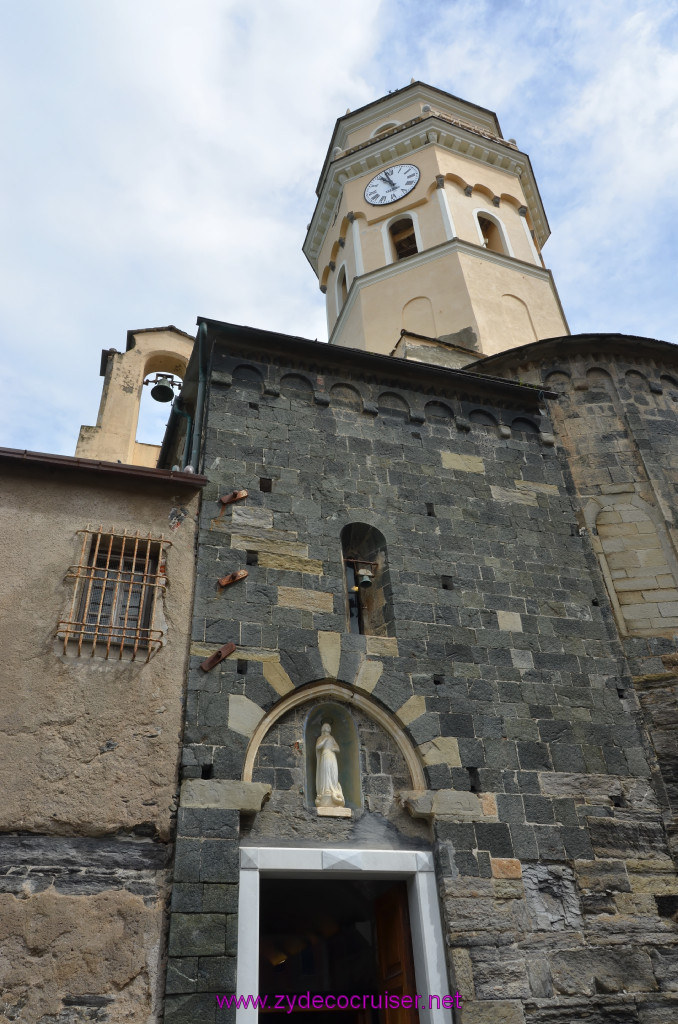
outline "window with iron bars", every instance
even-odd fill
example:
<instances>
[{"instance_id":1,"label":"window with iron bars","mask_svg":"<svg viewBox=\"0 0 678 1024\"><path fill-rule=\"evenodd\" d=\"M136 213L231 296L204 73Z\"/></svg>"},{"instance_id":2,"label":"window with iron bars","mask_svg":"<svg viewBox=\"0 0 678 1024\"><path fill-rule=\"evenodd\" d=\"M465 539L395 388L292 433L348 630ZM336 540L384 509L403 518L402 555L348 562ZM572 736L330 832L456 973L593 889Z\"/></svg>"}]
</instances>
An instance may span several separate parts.
<instances>
[{"instance_id":1,"label":"window with iron bars","mask_svg":"<svg viewBox=\"0 0 678 1024\"><path fill-rule=\"evenodd\" d=\"M88 528L82 531L83 541L78 564L70 567L67 577L76 581L68 619L59 622L58 635L63 640L65 653L88 654L130 660L143 656L146 660L163 645L163 631L153 627L157 598L166 584L165 567L166 549L171 542L148 535L105 532Z\"/></svg>"}]
</instances>

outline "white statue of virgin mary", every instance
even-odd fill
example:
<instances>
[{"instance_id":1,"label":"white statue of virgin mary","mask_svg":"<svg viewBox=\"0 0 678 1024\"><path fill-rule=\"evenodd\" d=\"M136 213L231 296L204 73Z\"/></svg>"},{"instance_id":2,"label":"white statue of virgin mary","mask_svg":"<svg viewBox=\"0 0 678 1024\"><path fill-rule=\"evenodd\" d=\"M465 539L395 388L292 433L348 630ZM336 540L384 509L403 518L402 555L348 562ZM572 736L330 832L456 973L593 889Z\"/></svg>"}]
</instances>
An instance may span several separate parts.
<instances>
[{"instance_id":1,"label":"white statue of virgin mary","mask_svg":"<svg viewBox=\"0 0 678 1024\"><path fill-rule=\"evenodd\" d=\"M330 722L323 722L321 732L316 743L316 796L315 803L317 807L343 807L345 802L338 776L338 764L336 755L340 749L338 743L332 735Z\"/></svg>"}]
</instances>

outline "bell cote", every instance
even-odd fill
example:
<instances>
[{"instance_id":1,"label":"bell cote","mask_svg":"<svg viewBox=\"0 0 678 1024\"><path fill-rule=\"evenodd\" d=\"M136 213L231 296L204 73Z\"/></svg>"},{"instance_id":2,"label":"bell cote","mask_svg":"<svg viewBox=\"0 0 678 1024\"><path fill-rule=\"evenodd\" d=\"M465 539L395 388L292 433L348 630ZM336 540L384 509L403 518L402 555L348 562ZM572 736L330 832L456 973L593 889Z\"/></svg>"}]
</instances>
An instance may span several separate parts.
<instances>
[{"instance_id":1,"label":"bell cote","mask_svg":"<svg viewBox=\"0 0 678 1024\"><path fill-rule=\"evenodd\" d=\"M514 141L504 139L495 113L422 83L416 82L338 119L317 187L317 203L303 247L325 295L330 343L460 367L478 358L545 338L569 333L552 277L540 255L550 231L529 158Z\"/></svg>"}]
</instances>

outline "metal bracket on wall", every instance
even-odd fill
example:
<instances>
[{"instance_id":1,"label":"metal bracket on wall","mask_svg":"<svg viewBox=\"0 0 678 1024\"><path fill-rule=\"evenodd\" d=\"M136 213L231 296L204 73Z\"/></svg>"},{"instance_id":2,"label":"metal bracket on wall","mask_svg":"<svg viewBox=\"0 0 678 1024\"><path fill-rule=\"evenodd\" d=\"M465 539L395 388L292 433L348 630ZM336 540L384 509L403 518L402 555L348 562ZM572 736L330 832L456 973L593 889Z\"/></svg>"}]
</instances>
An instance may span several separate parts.
<instances>
[{"instance_id":1,"label":"metal bracket on wall","mask_svg":"<svg viewBox=\"0 0 678 1024\"><path fill-rule=\"evenodd\" d=\"M248 496L248 491L244 489L239 490L235 490L232 492L219 498L220 503L225 506L230 504L236 501L240 501Z\"/></svg>"},{"instance_id":2,"label":"metal bracket on wall","mask_svg":"<svg viewBox=\"0 0 678 1024\"><path fill-rule=\"evenodd\" d=\"M221 578L217 581L219 587L223 588L241 580L248 576L248 572L245 570L239 570L239 571L231 573L226 576Z\"/></svg>"},{"instance_id":3,"label":"metal bracket on wall","mask_svg":"<svg viewBox=\"0 0 678 1024\"><path fill-rule=\"evenodd\" d=\"M236 650L236 645L232 641L223 646L201 663L200 667L204 672L208 672Z\"/></svg>"}]
</instances>

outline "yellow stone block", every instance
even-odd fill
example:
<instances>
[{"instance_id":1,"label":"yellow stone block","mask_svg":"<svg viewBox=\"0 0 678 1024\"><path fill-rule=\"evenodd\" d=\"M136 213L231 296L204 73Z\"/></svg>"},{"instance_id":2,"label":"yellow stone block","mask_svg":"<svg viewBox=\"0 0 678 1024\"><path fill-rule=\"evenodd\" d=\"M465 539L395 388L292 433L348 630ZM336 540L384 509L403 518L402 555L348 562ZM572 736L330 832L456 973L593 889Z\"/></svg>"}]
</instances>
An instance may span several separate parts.
<instances>
[{"instance_id":1,"label":"yellow stone block","mask_svg":"<svg viewBox=\"0 0 678 1024\"><path fill-rule=\"evenodd\" d=\"M541 482L537 482L524 480L514 480L515 487L539 493L554 495L559 495L559 489L557 485L549 484Z\"/></svg>"},{"instance_id":2,"label":"yellow stone block","mask_svg":"<svg viewBox=\"0 0 678 1024\"><path fill-rule=\"evenodd\" d=\"M314 612L332 612L334 594L326 592L306 590L298 588L284 587L278 587L278 606Z\"/></svg>"},{"instance_id":3,"label":"yellow stone block","mask_svg":"<svg viewBox=\"0 0 678 1024\"><path fill-rule=\"evenodd\" d=\"M520 614L513 612L501 610L496 612L499 629L514 632L522 632L522 622Z\"/></svg>"},{"instance_id":4,"label":"yellow stone block","mask_svg":"<svg viewBox=\"0 0 678 1024\"><path fill-rule=\"evenodd\" d=\"M274 649L252 648L239 648L237 651L237 659L258 662L278 662L280 657L278 650Z\"/></svg>"},{"instance_id":5,"label":"yellow stone block","mask_svg":"<svg viewBox=\"0 0 678 1024\"><path fill-rule=\"evenodd\" d=\"M403 725L408 725L426 712L426 705L425 698L419 694L411 697L396 711L396 715Z\"/></svg>"},{"instance_id":6,"label":"yellow stone block","mask_svg":"<svg viewBox=\"0 0 678 1024\"><path fill-rule=\"evenodd\" d=\"M479 795L483 813L486 817L497 817L498 812L497 807L496 796L491 793L483 793Z\"/></svg>"},{"instance_id":7,"label":"yellow stone block","mask_svg":"<svg viewBox=\"0 0 678 1024\"><path fill-rule=\"evenodd\" d=\"M655 896L662 895L678 895L678 878L670 875L641 875L629 874L632 891L635 893L643 893Z\"/></svg>"},{"instance_id":8,"label":"yellow stone block","mask_svg":"<svg viewBox=\"0 0 678 1024\"><path fill-rule=\"evenodd\" d=\"M251 532L244 534L232 533L231 538L231 548L239 550L255 550L260 553L266 551L286 555L296 555L304 557L308 557L308 545L292 541L283 540L271 535L255 535Z\"/></svg>"},{"instance_id":9,"label":"yellow stone block","mask_svg":"<svg viewBox=\"0 0 678 1024\"><path fill-rule=\"evenodd\" d=\"M388 637L368 636L366 649L368 655L375 655L383 657L394 657L398 656L398 645L396 637Z\"/></svg>"},{"instance_id":10,"label":"yellow stone block","mask_svg":"<svg viewBox=\"0 0 678 1024\"><path fill-rule=\"evenodd\" d=\"M464 455L448 452L441 452L442 464L443 468L473 473L484 474L485 470L483 459L476 456Z\"/></svg>"},{"instance_id":11,"label":"yellow stone block","mask_svg":"<svg viewBox=\"0 0 678 1024\"><path fill-rule=\"evenodd\" d=\"M335 679L339 668L341 654L341 636L339 633L330 631L320 631L318 634L318 645L323 667L328 676Z\"/></svg>"},{"instance_id":12,"label":"yellow stone block","mask_svg":"<svg viewBox=\"0 0 678 1024\"><path fill-rule=\"evenodd\" d=\"M461 767L461 763L457 740L453 737L438 737L433 740L420 745L418 748L425 765L443 764L447 764L452 767Z\"/></svg>"},{"instance_id":13,"label":"yellow stone block","mask_svg":"<svg viewBox=\"0 0 678 1024\"><path fill-rule=\"evenodd\" d=\"M355 687L371 694L383 672L384 667L382 662L374 660L375 661L364 661L361 665L355 680Z\"/></svg>"},{"instance_id":14,"label":"yellow stone block","mask_svg":"<svg viewBox=\"0 0 678 1024\"><path fill-rule=\"evenodd\" d=\"M513 858L494 858L490 857L492 876L496 878L517 879L522 878L522 872L520 860Z\"/></svg>"},{"instance_id":15,"label":"yellow stone block","mask_svg":"<svg viewBox=\"0 0 678 1024\"><path fill-rule=\"evenodd\" d=\"M258 566L284 571L293 571L310 574L323 575L323 564L321 560L308 559L297 555L287 554L271 551L259 551Z\"/></svg>"},{"instance_id":16,"label":"yellow stone block","mask_svg":"<svg viewBox=\"0 0 678 1024\"><path fill-rule=\"evenodd\" d=\"M282 696L294 689L294 684L287 673L279 662L265 661L262 670L265 678L276 692Z\"/></svg>"},{"instance_id":17,"label":"yellow stone block","mask_svg":"<svg viewBox=\"0 0 678 1024\"><path fill-rule=\"evenodd\" d=\"M534 491L526 491L512 490L493 485L491 485L490 490L495 501L502 502L508 502L526 505L535 507L539 506Z\"/></svg>"},{"instance_id":18,"label":"yellow stone block","mask_svg":"<svg viewBox=\"0 0 678 1024\"><path fill-rule=\"evenodd\" d=\"M614 511L603 511L598 516L596 520L597 526L612 524L618 524L622 522L621 513Z\"/></svg>"},{"instance_id":19,"label":"yellow stone block","mask_svg":"<svg viewBox=\"0 0 678 1024\"><path fill-rule=\"evenodd\" d=\"M264 716L264 711L253 701L242 695L229 695L229 710L228 725L231 730L247 737L251 737L260 721Z\"/></svg>"},{"instance_id":20,"label":"yellow stone block","mask_svg":"<svg viewBox=\"0 0 678 1024\"><path fill-rule=\"evenodd\" d=\"M604 524L604 529L599 529L600 536L620 536L629 537L638 535L638 530L635 523L624 523L621 522L617 523ZM600 515L597 521L600 528Z\"/></svg>"}]
</instances>

